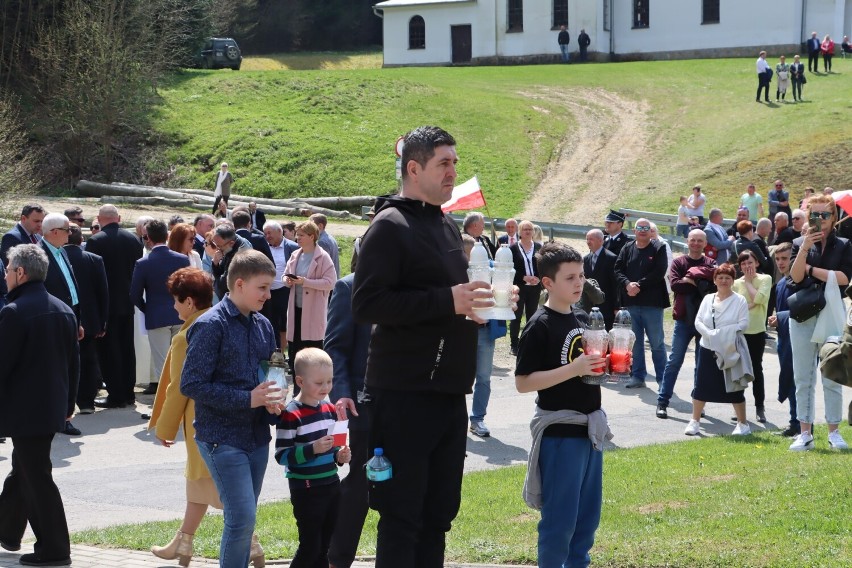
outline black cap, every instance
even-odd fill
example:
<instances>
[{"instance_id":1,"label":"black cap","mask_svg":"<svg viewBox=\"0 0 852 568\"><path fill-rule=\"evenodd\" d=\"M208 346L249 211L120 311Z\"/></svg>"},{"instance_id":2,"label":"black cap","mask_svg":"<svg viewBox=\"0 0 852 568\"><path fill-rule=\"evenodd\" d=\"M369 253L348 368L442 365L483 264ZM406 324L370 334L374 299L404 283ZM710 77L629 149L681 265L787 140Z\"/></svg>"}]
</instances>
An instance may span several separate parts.
<instances>
[{"instance_id":1,"label":"black cap","mask_svg":"<svg viewBox=\"0 0 852 568\"><path fill-rule=\"evenodd\" d=\"M618 211L610 210L605 219L606 222L616 222L625 223L625 215Z\"/></svg>"}]
</instances>

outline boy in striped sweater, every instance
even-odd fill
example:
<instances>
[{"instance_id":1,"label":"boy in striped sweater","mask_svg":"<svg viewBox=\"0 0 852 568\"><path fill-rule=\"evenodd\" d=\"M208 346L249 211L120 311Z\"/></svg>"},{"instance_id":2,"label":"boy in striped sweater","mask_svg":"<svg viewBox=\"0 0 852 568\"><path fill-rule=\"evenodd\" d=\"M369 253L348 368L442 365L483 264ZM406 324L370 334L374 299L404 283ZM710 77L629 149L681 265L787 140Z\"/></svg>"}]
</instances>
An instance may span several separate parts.
<instances>
[{"instance_id":1,"label":"boy in striped sweater","mask_svg":"<svg viewBox=\"0 0 852 568\"><path fill-rule=\"evenodd\" d=\"M301 391L286 407L277 425L275 458L278 463L285 466L291 494L291 502L299 533L299 545L290 568L326 566L329 544L336 521L339 497L339 480L337 468L350 461L351 453L348 446L334 447L333 437L329 432L337 418L335 407L326 399L332 387L332 360L323 350L315 348L305 348L296 355L294 363L295 380Z\"/></svg>"}]
</instances>

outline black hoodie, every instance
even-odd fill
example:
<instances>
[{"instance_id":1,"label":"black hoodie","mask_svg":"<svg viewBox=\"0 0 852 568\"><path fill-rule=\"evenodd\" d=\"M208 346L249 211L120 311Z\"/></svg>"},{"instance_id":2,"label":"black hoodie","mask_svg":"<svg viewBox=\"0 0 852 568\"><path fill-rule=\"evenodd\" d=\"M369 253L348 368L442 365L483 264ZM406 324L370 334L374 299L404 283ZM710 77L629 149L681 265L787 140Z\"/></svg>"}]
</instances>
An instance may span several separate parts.
<instances>
[{"instance_id":1,"label":"black hoodie","mask_svg":"<svg viewBox=\"0 0 852 568\"><path fill-rule=\"evenodd\" d=\"M471 392L476 370L477 324L455 313L451 287L468 281L466 270L468 264L459 230L450 218L443 214L440 207L401 197L392 197L377 203L377 214L362 240L355 276L352 306L355 321L374 324L367 367L366 382L368 386L391 390L424 391L464 394Z\"/></svg>"}]
</instances>

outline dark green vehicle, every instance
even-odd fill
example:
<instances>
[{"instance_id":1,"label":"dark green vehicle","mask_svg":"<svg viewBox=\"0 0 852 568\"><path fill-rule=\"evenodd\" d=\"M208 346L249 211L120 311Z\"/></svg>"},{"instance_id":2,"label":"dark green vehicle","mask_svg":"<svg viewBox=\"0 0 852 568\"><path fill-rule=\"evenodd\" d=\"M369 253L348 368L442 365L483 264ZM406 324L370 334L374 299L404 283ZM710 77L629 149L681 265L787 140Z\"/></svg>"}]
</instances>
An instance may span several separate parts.
<instances>
[{"instance_id":1,"label":"dark green vehicle","mask_svg":"<svg viewBox=\"0 0 852 568\"><path fill-rule=\"evenodd\" d=\"M209 38L196 56L196 65L201 68L206 69L212 69L229 68L233 70L239 70L241 66L242 58L240 49L236 41L232 38Z\"/></svg>"}]
</instances>

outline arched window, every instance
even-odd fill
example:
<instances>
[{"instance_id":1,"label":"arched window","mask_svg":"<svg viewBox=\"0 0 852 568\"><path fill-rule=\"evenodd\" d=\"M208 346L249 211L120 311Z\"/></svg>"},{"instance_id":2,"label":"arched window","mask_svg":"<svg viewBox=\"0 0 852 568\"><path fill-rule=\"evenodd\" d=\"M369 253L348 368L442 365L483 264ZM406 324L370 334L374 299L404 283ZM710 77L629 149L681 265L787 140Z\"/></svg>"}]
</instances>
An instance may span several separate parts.
<instances>
[{"instance_id":1,"label":"arched window","mask_svg":"<svg viewBox=\"0 0 852 568\"><path fill-rule=\"evenodd\" d=\"M425 21L420 15L414 15L409 22L409 49L425 49Z\"/></svg>"}]
</instances>

